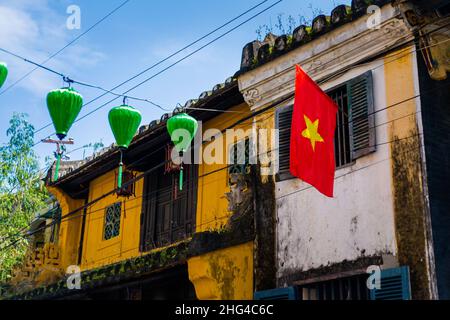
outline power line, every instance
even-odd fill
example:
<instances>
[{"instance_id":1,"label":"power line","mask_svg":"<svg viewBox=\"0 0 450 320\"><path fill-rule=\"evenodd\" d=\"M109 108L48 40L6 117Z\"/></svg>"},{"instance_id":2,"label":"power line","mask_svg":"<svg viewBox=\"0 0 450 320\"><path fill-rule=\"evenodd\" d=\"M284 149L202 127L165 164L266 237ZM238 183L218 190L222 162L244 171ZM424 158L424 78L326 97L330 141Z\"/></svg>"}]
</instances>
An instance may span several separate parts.
<instances>
[{"instance_id":1,"label":"power line","mask_svg":"<svg viewBox=\"0 0 450 320\"><path fill-rule=\"evenodd\" d=\"M63 47L54 53L45 60L38 65L34 63L35 68L30 71L16 81L0 93L1 96L3 94L12 88L30 75L39 68L43 68L41 67L58 55L67 48L73 44L92 30L120 9L127 4L131 0L127 0L122 2L119 6L115 8L81 34L68 43ZM25 61L28 62L30 61Z\"/></svg>"},{"instance_id":2,"label":"power line","mask_svg":"<svg viewBox=\"0 0 450 320\"><path fill-rule=\"evenodd\" d=\"M126 94L149 81L150 80L191 56L205 47L221 38L247 22L251 20L262 13L266 11L277 4L283 0L280 0L249 19L218 37L190 54L170 65L166 68L143 81L122 94L117 94L117 96L126 96ZM75 121L76 122L80 121L106 106L110 103L116 100L118 98L114 98L103 104ZM119 85L118 87L127 82L133 79L157 65L166 60L176 54L174 54L166 58L144 71L132 78ZM104 94L88 102L85 106L105 95L106 95L108 90L102 89L106 91ZM36 133L52 125L51 123L50 123L34 132ZM427 33L428 34L421 35L421 37L425 36L443 27L442 26L438 28ZM355 48L340 56L342 57L352 51L359 49L360 48ZM323 67L323 65L308 71L310 72ZM40 140L33 145L34 146L42 142ZM51 137L54 133L46 137L48 138ZM218 30L227 24L217 28ZM147 99L141 99L141 101L145 101ZM176 52L180 52L185 49L183 49ZM252 10L254 7L248 10L248 11ZM258 6L263 3L261 3L256 6ZM324 64L328 64L329 62ZM115 90L116 88L111 90Z\"/></svg>"},{"instance_id":3,"label":"power line","mask_svg":"<svg viewBox=\"0 0 450 320\"><path fill-rule=\"evenodd\" d=\"M227 26L258 7L270 0L264 0L237 16L218 27L197 39L178 50L174 52L166 57L150 66L137 74L117 85L110 90L111 91L115 90L119 88L129 82L137 78L165 62L187 49L201 41L220 30ZM106 91L105 93L91 100L82 106L85 107L94 102L108 94ZM50 123L36 130L35 133L37 133L51 126L53 124ZM35 143L38 144L39 142Z\"/></svg>"},{"instance_id":4,"label":"power line","mask_svg":"<svg viewBox=\"0 0 450 320\"><path fill-rule=\"evenodd\" d=\"M385 161L387 161L393 158L393 156L389 157L367 165L348 172L338 176L334 178L334 181L338 179L348 175L379 164ZM389 141L375 145L376 146L380 145L384 145L412 138L421 136L423 134L419 133L418 133L413 135L406 137ZM302 192L309 189L313 188L313 186L310 186L297 190L291 192L283 195L275 199L278 200L284 198L288 196ZM421 145L419 140L419 145L410 149L399 152L402 154L406 154L417 149L419 149L420 151Z\"/></svg>"},{"instance_id":5,"label":"power line","mask_svg":"<svg viewBox=\"0 0 450 320\"><path fill-rule=\"evenodd\" d=\"M43 227L44 229L53 226L55 223L60 222L91 206L101 200L110 195L115 193L118 189L114 189L103 195L93 200L81 207L70 212L64 216L56 222L55 221ZM140 180L157 169L165 165L169 161L164 161L141 174L137 177L123 184L124 188L131 184L136 182ZM385 110L394 107L411 100L422 95L418 95L403 100L386 107L382 109ZM417 136L416 134L411 136L403 138L385 142L378 143L369 147L384 145L388 144L402 140ZM396 121L407 116L410 116L417 113L417 112L398 118L394 119L378 125L377 126L385 125L392 122ZM242 125L243 122L238 121L227 128L225 128L222 132L233 127L237 125ZM164 145L143 158L151 155L165 147ZM129 167L143 160L140 159L128 165ZM435 88L432 90L428 90L423 92L422 94L429 93L437 89ZM11 238L15 236L21 236L16 234L11 236L5 239ZM210 141L202 141L202 144L209 142ZM264 121L268 118L261 120L255 122ZM289 98L284 99L285 101L292 98L288 97ZM339 176L334 178L336 179L342 177ZM280 105L278 103L273 105ZM351 171L354 172L359 169ZM380 108L377 112L381 111ZM275 149L269 151L275 151ZM0 251L4 249L0 248ZM221 168L226 169L227 167ZM244 119L245 121L249 119ZM40 231L39 229L36 231Z\"/></svg>"},{"instance_id":6,"label":"power line","mask_svg":"<svg viewBox=\"0 0 450 320\"><path fill-rule=\"evenodd\" d=\"M369 70L373 71L378 68L385 66L385 65L396 61L404 57L412 54L417 52L417 50L413 50L405 53L400 52L389 57L398 56L397 58L384 62L377 66ZM409 98L405 100L398 102L393 105L380 109L374 110L374 112L368 113L367 116L370 116L392 107L396 106L403 103L420 97L420 94ZM364 116L362 115L354 119L348 121L348 123L339 125L336 127L339 128L340 126L349 125L354 121L358 120ZM197 108L186 108L188 109L197 110L201 110L219 112L224 110L207 109ZM428 91L433 91L441 88L445 86L445 84L437 87ZM292 93L291 96L286 98L285 100L289 100L293 97ZM419 50L426 49L428 47L424 47ZM250 112L238 112L241 113L252 113ZM434 46L440 44L440 42L433 45ZM360 65L356 65L352 67L357 67ZM379 126L377 124L374 128ZM320 83L324 82L323 79ZM449 40L445 40L444 43ZM330 77L326 78L329 79ZM432 46L427 46L430 47ZM371 129L373 128L368 128Z\"/></svg>"},{"instance_id":7,"label":"power line","mask_svg":"<svg viewBox=\"0 0 450 320\"><path fill-rule=\"evenodd\" d=\"M133 87L121 95L125 95L129 92L142 85L165 71L199 51L209 44L214 42L232 31L241 25L245 23L282 1L283 0L279 0L281 1L275 3L269 7L232 29L198 49L190 54L179 60L174 63L168 67L146 79L134 87ZM110 103L116 100L118 98L114 98L103 104L75 121L76 122L80 121L106 106ZM343 56L346 55L352 51L359 50L361 48L355 48L343 54L339 57L334 58L338 59ZM329 63L331 62L329 61L320 66L308 71L310 72L314 71L320 68ZM420 36L423 37L431 33L436 31L438 29L442 28L442 26L438 28ZM37 141L34 146L40 143L42 141ZM46 137L49 138L54 134L52 134ZM46 126L47 127L51 125L51 123ZM291 67L284 69L287 70ZM41 127L38 131L42 129Z\"/></svg>"},{"instance_id":8,"label":"power line","mask_svg":"<svg viewBox=\"0 0 450 320\"><path fill-rule=\"evenodd\" d=\"M377 110L373 113L379 112L383 110L385 110L391 107L393 107L405 102L416 98L420 96L420 94L416 96L414 96L405 100L401 101L397 103L382 109ZM284 100L292 99L289 97ZM437 88L433 89L428 91L433 91ZM399 119L395 119L390 122L394 121L398 120ZM382 144L390 143L392 142L386 142ZM387 122L382 125L389 123L389 122ZM411 51L410 53L407 54L411 54ZM400 57L401 58L396 58L398 59L402 58ZM379 65L377 68L380 67ZM141 161L142 159L138 160ZM82 209L77 210L78 211ZM275 107L274 105L273 107ZM115 190L114 191L115 193Z\"/></svg>"},{"instance_id":9,"label":"power line","mask_svg":"<svg viewBox=\"0 0 450 320\"><path fill-rule=\"evenodd\" d=\"M410 97L387 106L383 108L377 109L375 107L375 111L367 114L367 117L388 109L395 107L404 103L418 98L422 95L430 93L448 86L446 83L442 85L428 90L425 90L420 94ZM225 129L221 131L222 134L225 130L237 126L235 125L240 125L245 124L245 121L249 120L254 123L264 122L269 116L261 120L253 121L253 118L258 115L252 114L242 119L241 119L232 125ZM419 112L415 112L380 124L368 128L372 129L409 116L410 116L415 114ZM157 151L161 150L166 146L163 146L146 155L142 158L128 165L129 166L138 163L152 155ZM280 102L274 103L270 108L274 108L284 102L293 98L289 96L285 98ZM349 120L347 125L351 124L355 120ZM201 144L209 142L207 141L203 141ZM263 111L268 111L264 109Z\"/></svg>"},{"instance_id":10,"label":"power line","mask_svg":"<svg viewBox=\"0 0 450 320\"><path fill-rule=\"evenodd\" d=\"M11 238L14 236L20 237L9 244L0 248L0 251L5 250L22 240L48 228L52 227L58 223L80 217L85 214L85 213L81 211L90 207L102 199L116 192L116 189L115 189L90 202L79 208L74 210L57 220L55 220L50 223L24 235L16 234L5 239ZM392 156L387 158L367 165L336 177L334 177L334 181L347 175L377 165L382 162L392 159ZM127 182L123 187L125 187L143 178L150 173L166 164L167 160L150 169L140 175L134 179ZM410 136L381 143L376 145L384 145L389 144L403 140L420 136L423 135L419 133ZM302 189L294 191L285 195L279 197L278 199L313 188L311 185ZM420 145L407 150L401 151L401 153L405 154L420 148ZM124 202L129 202L148 196L143 194L132 199L124 200ZM108 206L103 207L86 213L86 215L100 211L105 210ZM76 217L77 212L81 212L82 213ZM228 167L225 167L221 169L222 171Z\"/></svg>"},{"instance_id":11,"label":"power line","mask_svg":"<svg viewBox=\"0 0 450 320\"><path fill-rule=\"evenodd\" d=\"M100 86L72 79L60 72L45 66L22 56L9 50L0 47L0 51L6 53L24 61L28 63L32 64L36 66L36 68L41 68L52 73L62 77L64 82L68 83L69 85L73 83L83 86L100 90L108 94L111 94L117 97L125 97L123 94L120 94L104 88ZM164 111L170 111L165 109L159 105L147 99L140 98L131 96L125 96L129 99L136 100L149 103L159 108ZM34 132L35 133L38 131Z\"/></svg>"}]
</instances>

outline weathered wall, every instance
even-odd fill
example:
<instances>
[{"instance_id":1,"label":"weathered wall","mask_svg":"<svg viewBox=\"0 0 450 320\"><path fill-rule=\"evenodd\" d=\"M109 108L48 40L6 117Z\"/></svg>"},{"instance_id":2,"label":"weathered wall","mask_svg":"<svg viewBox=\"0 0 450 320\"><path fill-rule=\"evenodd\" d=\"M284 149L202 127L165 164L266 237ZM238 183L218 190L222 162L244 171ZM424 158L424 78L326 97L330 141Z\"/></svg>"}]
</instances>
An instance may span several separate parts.
<instances>
[{"instance_id":1,"label":"weathered wall","mask_svg":"<svg viewBox=\"0 0 450 320\"><path fill-rule=\"evenodd\" d=\"M117 262L122 260L140 255L139 249L140 231L140 218L142 207L143 178L135 183L135 191L136 197L124 198L113 194L104 198L88 208L87 213L83 245L82 264L81 266L82 270L90 269ZM122 202L122 209L119 236L108 240L103 239L104 230L105 208L117 202ZM114 189L115 185L115 172L112 171L90 182L89 201L93 200Z\"/></svg>"},{"instance_id":2,"label":"weathered wall","mask_svg":"<svg viewBox=\"0 0 450 320\"><path fill-rule=\"evenodd\" d=\"M79 247L81 232L82 219L83 211L81 210L75 213L69 218L63 220L60 225L58 240L58 245L60 249L61 259L60 258L61 268L65 271L69 266L78 264ZM49 192L55 196L61 207L61 213L63 217L68 214L84 205L84 200L79 200L73 199L57 188L52 187L48 187Z\"/></svg>"},{"instance_id":3,"label":"weathered wall","mask_svg":"<svg viewBox=\"0 0 450 320\"><path fill-rule=\"evenodd\" d=\"M270 109L269 111L255 117L254 125L257 131L263 130L267 130L267 140L261 139L260 135L257 142L258 166L252 166L254 208L255 212L254 224L256 233L254 244L254 263L255 267L254 276L255 276L254 287L255 291L267 290L276 287L276 219L275 186L274 177L270 172L273 163L275 150L274 137L272 137L274 110Z\"/></svg>"},{"instance_id":4,"label":"weathered wall","mask_svg":"<svg viewBox=\"0 0 450 320\"><path fill-rule=\"evenodd\" d=\"M203 152L209 154L217 155L217 152L224 150L221 163L215 163L209 164L204 162L199 165L198 195L196 217L196 232L200 232L219 229L225 225L232 213L228 208L228 202L225 194L230 191L228 180L228 173L226 161L228 158L228 152L232 143L226 140L224 135L223 140L218 139L212 142L203 144ZM249 109L245 103L230 109L229 111L235 111L238 113L223 113L203 124L203 132L209 129L213 129L224 130L246 116ZM237 126L232 129L241 129L245 130L251 127L251 121L247 121ZM217 148L214 153L213 148Z\"/></svg>"},{"instance_id":5,"label":"weathered wall","mask_svg":"<svg viewBox=\"0 0 450 320\"><path fill-rule=\"evenodd\" d=\"M434 245L434 253L436 269L437 286L438 294L440 299L450 299L450 251L449 247L450 239L450 197L449 193L450 185L450 84L450 77L442 81L435 81L430 79L425 65L422 56L417 55L418 63L422 111L421 115L423 124L426 160L427 178L431 216L432 233Z\"/></svg>"},{"instance_id":6,"label":"weathered wall","mask_svg":"<svg viewBox=\"0 0 450 320\"><path fill-rule=\"evenodd\" d=\"M425 210L421 164L421 154L420 150L421 138L418 123L417 112L420 105L418 100L412 98L418 95L415 83L417 72L414 54L409 54L416 48L410 47L395 52L385 57L386 93L386 98L388 106L395 105L387 110L389 133L389 141L394 141L390 145L392 172L392 181L397 245L398 249L398 259L400 264L409 266L410 271L412 298L417 299L430 299L427 245L425 223Z\"/></svg>"},{"instance_id":7,"label":"weathered wall","mask_svg":"<svg viewBox=\"0 0 450 320\"><path fill-rule=\"evenodd\" d=\"M194 284L197 298L203 300L216 300L220 299L231 300L249 300L253 298L253 241L248 243L216 251L192 258L188 260L189 279Z\"/></svg>"},{"instance_id":8,"label":"weathered wall","mask_svg":"<svg viewBox=\"0 0 450 320\"><path fill-rule=\"evenodd\" d=\"M277 219L277 250L279 286L295 279L295 274L336 264L351 261L364 261L363 257L378 257L384 254L397 254L394 223L393 191L391 184L391 171L389 145L379 145L376 152L361 158L347 167L338 169L335 174L335 197L330 199L322 195L312 187L296 178L276 183ZM386 107L385 78L382 59L360 68L354 69L341 77L322 86L325 91L357 76L373 68L375 110L379 110L375 115L376 134L378 142L389 141L389 136L386 124L386 112L382 110ZM358 264L358 268L364 267Z\"/></svg>"}]
</instances>

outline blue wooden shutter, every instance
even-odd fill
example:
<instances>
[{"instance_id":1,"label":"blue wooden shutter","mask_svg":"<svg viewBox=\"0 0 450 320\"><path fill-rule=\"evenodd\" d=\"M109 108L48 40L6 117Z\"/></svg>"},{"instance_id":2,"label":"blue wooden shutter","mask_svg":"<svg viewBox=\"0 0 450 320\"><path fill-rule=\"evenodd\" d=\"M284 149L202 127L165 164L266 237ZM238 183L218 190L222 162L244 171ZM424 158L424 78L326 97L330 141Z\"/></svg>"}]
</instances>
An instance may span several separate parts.
<instances>
[{"instance_id":1,"label":"blue wooden shutter","mask_svg":"<svg viewBox=\"0 0 450 320\"><path fill-rule=\"evenodd\" d=\"M352 159L354 160L376 150L375 120L374 109L373 84L372 73L369 71L351 80L347 83L347 87L349 106L350 143L352 147Z\"/></svg>"},{"instance_id":2,"label":"blue wooden shutter","mask_svg":"<svg viewBox=\"0 0 450 320\"><path fill-rule=\"evenodd\" d=\"M293 105L283 107L276 109L276 129L278 129L278 161L279 165L277 177L277 181L280 181L292 178L294 177L290 173L290 144L291 130L293 110Z\"/></svg>"},{"instance_id":3,"label":"blue wooden shutter","mask_svg":"<svg viewBox=\"0 0 450 320\"><path fill-rule=\"evenodd\" d=\"M287 287L285 288L279 288L268 290L255 292L254 295L254 300L297 300L297 291L296 287Z\"/></svg>"},{"instance_id":4,"label":"blue wooden shutter","mask_svg":"<svg viewBox=\"0 0 450 320\"><path fill-rule=\"evenodd\" d=\"M409 269L406 265L402 267L397 268L382 270L381 273L381 289L376 289L370 290L370 300L411 300L411 295L410 284Z\"/></svg>"}]
</instances>

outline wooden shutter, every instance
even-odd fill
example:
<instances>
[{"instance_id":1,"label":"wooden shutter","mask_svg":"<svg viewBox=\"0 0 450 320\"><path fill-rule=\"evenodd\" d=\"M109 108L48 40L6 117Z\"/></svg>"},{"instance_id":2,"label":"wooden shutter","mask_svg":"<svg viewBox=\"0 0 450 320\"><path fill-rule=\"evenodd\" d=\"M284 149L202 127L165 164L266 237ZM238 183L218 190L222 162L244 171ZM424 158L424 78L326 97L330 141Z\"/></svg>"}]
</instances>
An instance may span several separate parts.
<instances>
[{"instance_id":1,"label":"wooden shutter","mask_svg":"<svg viewBox=\"0 0 450 320\"><path fill-rule=\"evenodd\" d=\"M350 115L349 121L350 125L350 143L352 147L352 156L353 160L372 152L376 151L375 125L373 89L373 83L371 70L349 81L347 85Z\"/></svg>"},{"instance_id":2,"label":"wooden shutter","mask_svg":"<svg viewBox=\"0 0 450 320\"><path fill-rule=\"evenodd\" d=\"M292 120L293 108L292 104L289 106L281 107L276 110L276 129L278 129L278 159L279 167L277 177L278 181L284 180L292 178L292 176L290 173L290 140Z\"/></svg>"},{"instance_id":3,"label":"wooden shutter","mask_svg":"<svg viewBox=\"0 0 450 320\"><path fill-rule=\"evenodd\" d=\"M285 288L279 288L268 290L255 292L254 295L254 300L297 300L297 291L296 287L287 287Z\"/></svg>"},{"instance_id":4,"label":"wooden shutter","mask_svg":"<svg viewBox=\"0 0 450 320\"><path fill-rule=\"evenodd\" d=\"M141 237L140 250L143 252L159 247L165 246L184 239L190 236L195 230L195 219L197 195L198 166L185 164L184 169L185 178L182 191L178 190L179 183L178 176L178 172L165 173L163 169L158 170L147 176L144 181L144 196L141 217Z\"/></svg>"},{"instance_id":5,"label":"wooden shutter","mask_svg":"<svg viewBox=\"0 0 450 320\"><path fill-rule=\"evenodd\" d=\"M140 251L143 252L148 251L156 247L155 239L154 236L155 232L156 208L156 197L157 193L156 192L158 185L158 172L156 171L144 178L144 192L142 209L141 218L141 229L140 233L141 237L140 244Z\"/></svg>"},{"instance_id":6,"label":"wooden shutter","mask_svg":"<svg viewBox=\"0 0 450 320\"><path fill-rule=\"evenodd\" d=\"M410 300L411 298L409 273L409 269L406 265L402 267L397 268L382 270L381 273L381 289L376 289L370 290L370 300Z\"/></svg>"}]
</instances>

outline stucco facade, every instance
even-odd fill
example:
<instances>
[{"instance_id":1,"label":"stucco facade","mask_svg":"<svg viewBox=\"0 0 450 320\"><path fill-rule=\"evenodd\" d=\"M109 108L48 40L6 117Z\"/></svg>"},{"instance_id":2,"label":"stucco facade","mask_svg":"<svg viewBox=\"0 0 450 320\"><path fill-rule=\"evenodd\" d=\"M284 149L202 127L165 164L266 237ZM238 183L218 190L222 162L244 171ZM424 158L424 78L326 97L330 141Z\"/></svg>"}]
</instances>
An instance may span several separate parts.
<instances>
[{"instance_id":1,"label":"stucco facade","mask_svg":"<svg viewBox=\"0 0 450 320\"><path fill-rule=\"evenodd\" d=\"M411 283L414 298L428 299L436 297L433 280L434 262L429 214L426 204L427 193L423 186L423 135L421 118L420 91L418 84L417 47L408 43L415 37L397 8L388 4L382 7L380 29L366 29L367 16L318 38L299 48L295 49L244 74L239 79L240 89L254 112L264 111L259 117L263 118L269 106L278 109L293 104L294 64L299 64L326 92L370 71L372 79L373 111L376 142L374 146L376 150L335 170L335 196L330 200L312 187L298 179L279 179L275 186L276 212L276 258L278 287L290 286L307 282L338 278L348 274L365 273L370 265L379 265L384 269L410 265ZM278 171L277 165L280 161L272 151L272 164L275 175ZM272 116L269 126L276 127L276 117Z\"/></svg>"},{"instance_id":2,"label":"stucco facade","mask_svg":"<svg viewBox=\"0 0 450 320\"><path fill-rule=\"evenodd\" d=\"M300 26L290 35L268 35L263 42L252 41L243 48L241 68L235 75L180 107L140 128L125 156L125 169L132 174L133 192L123 197L116 188L118 150L114 145L59 176L58 182L47 181L48 187L59 203L62 213L57 240L45 247L49 254L40 251L58 272L39 274L38 280L21 292L18 298L98 298L104 294L113 299L185 298L190 299L243 299L281 297L292 299L434 299L448 296L446 230L448 222L444 182L439 179L434 151L446 149L434 144L439 131L448 134L447 117L439 115L448 103L448 93L427 78L443 79L448 66L441 58L447 47L437 44L423 48L422 40L446 37L422 34L432 23L418 29L411 25L408 1L369 1L380 6L378 27L368 26L367 1L352 1L352 7L337 6L329 17L318 15L310 27ZM327 94L340 93L339 109L342 115L335 138L335 157L340 159L335 174L333 198L327 198L307 183L291 176L288 171L291 120L288 116L294 100L294 64L299 64ZM177 190L178 169L168 159L171 143L166 131L166 120L178 112L187 112L202 121L193 154L198 162L187 169L186 191ZM395 278L395 292L377 291L366 287L369 267L380 267L383 278ZM80 292L68 291L66 283L69 266L79 266L84 287ZM118 211L114 232L106 236L108 208L115 207ZM237 143L244 144L245 164L235 167L229 162L237 153ZM432 65L423 57L427 47L437 57ZM240 130L240 136L227 140L226 129ZM430 126L439 117L438 130ZM36 264L34 270L42 270L42 264ZM440 112L431 110L434 102ZM258 162L246 161L255 156ZM425 90L428 86L439 94ZM445 18L435 22L441 26ZM441 170L445 179L448 171Z\"/></svg>"}]
</instances>

